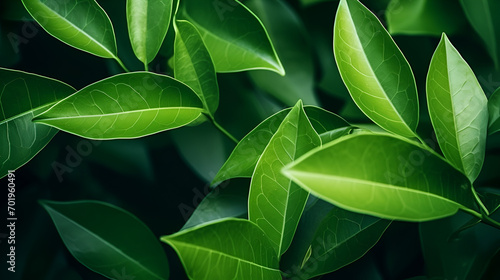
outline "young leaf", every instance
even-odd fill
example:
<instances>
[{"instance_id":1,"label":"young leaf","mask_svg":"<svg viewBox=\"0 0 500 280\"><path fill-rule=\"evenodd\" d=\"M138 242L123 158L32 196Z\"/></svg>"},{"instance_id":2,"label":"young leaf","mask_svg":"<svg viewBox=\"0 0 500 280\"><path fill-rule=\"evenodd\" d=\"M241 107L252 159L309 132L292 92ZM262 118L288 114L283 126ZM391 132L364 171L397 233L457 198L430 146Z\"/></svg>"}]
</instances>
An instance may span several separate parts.
<instances>
[{"instance_id":1,"label":"young leaf","mask_svg":"<svg viewBox=\"0 0 500 280\"><path fill-rule=\"evenodd\" d=\"M212 185L236 177L251 177L258 160L272 137L278 129L281 123L291 109L285 109L273 115L265 120L245 136L238 144L213 180ZM339 116L316 106L303 106L309 120L318 134L325 134L325 141L345 135L343 131L351 129L349 124Z\"/></svg>"},{"instance_id":2,"label":"young leaf","mask_svg":"<svg viewBox=\"0 0 500 280\"><path fill-rule=\"evenodd\" d=\"M117 75L100 81L86 87L56 104L47 111L36 117L36 122L52 126L85 138L98 139L136 138L183 126L197 119L203 111L201 102L195 93L186 85L170 77L146 72L136 72Z\"/></svg>"},{"instance_id":3,"label":"young leaf","mask_svg":"<svg viewBox=\"0 0 500 280\"><path fill-rule=\"evenodd\" d=\"M114 279L117 272L124 271L129 275L139 279L168 279L169 274L168 261L161 245L149 228L133 215L121 209L109 204L95 201L80 201L63 203L59 202L41 201L42 205L51 217L65 245L72 255L81 263L90 269L105 276Z\"/></svg>"},{"instance_id":4,"label":"young leaf","mask_svg":"<svg viewBox=\"0 0 500 280\"><path fill-rule=\"evenodd\" d=\"M181 260L190 279L195 280L207 279L276 280L282 279L278 266L279 266L277 255L263 231L253 223L247 220L237 219L225 219L219 221L188 229L169 236L164 236L160 239L174 248Z\"/></svg>"},{"instance_id":5,"label":"young leaf","mask_svg":"<svg viewBox=\"0 0 500 280\"><path fill-rule=\"evenodd\" d=\"M44 77L19 71L0 68L0 151L0 178L5 176L9 170L14 170L25 164L35 156L39 151L43 149L57 132L57 130L46 126L34 123L31 121L34 116L44 111L58 101L77 91L70 86L59 81Z\"/></svg>"},{"instance_id":6,"label":"young leaf","mask_svg":"<svg viewBox=\"0 0 500 280\"><path fill-rule=\"evenodd\" d=\"M298 234L295 236L290 250L294 249L293 256L287 256L288 252L283 256L289 258L288 261L294 260L292 265L285 271L291 279L308 279L337 270L353 262L361 257L376 244L392 221L380 219L370 216L354 213L334 206L324 201L319 201L304 214L304 218L317 219L317 221L310 222L302 220L297 230Z\"/></svg>"},{"instance_id":7,"label":"young leaf","mask_svg":"<svg viewBox=\"0 0 500 280\"><path fill-rule=\"evenodd\" d=\"M469 211L477 209L469 180L445 161L430 151L406 139L384 134L359 133L340 138L308 153L296 161L284 168L283 173L306 190L327 201L345 209L382 218L410 221L423 221L436 219L452 215L460 209Z\"/></svg>"},{"instance_id":8,"label":"young leaf","mask_svg":"<svg viewBox=\"0 0 500 280\"><path fill-rule=\"evenodd\" d=\"M454 0L443 0L439 1L425 0L392 0L389 4L385 14L387 19L388 29L391 34L424 35L440 35L444 32L448 34L458 33L466 24L465 16L459 4Z\"/></svg>"},{"instance_id":9,"label":"young leaf","mask_svg":"<svg viewBox=\"0 0 500 280\"><path fill-rule=\"evenodd\" d=\"M158 52L166 35L169 26L172 10L173 0L127 0L126 8L127 20L129 35L133 50L138 59L146 65L154 59Z\"/></svg>"},{"instance_id":10,"label":"young leaf","mask_svg":"<svg viewBox=\"0 0 500 280\"><path fill-rule=\"evenodd\" d=\"M288 249L309 194L280 173L281 168L313 148L321 145L321 140L309 121L302 107L300 100L285 118L259 158L252 177L249 196L249 220L255 222L266 233L277 252L281 255Z\"/></svg>"},{"instance_id":11,"label":"young leaf","mask_svg":"<svg viewBox=\"0 0 500 280\"><path fill-rule=\"evenodd\" d=\"M430 116L439 145L444 155L455 167L463 172L473 182L478 176L483 164L485 153L488 119L487 99L481 87L474 74L468 65L449 41L444 33L441 40L432 58L427 78L427 97Z\"/></svg>"},{"instance_id":12,"label":"young leaf","mask_svg":"<svg viewBox=\"0 0 500 280\"><path fill-rule=\"evenodd\" d=\"M393 40L377 18L357 0L341 0L336 16L334 30L334 54L341 76L353 99L361 110L372 120L386 130L407 137L414 137L419 118L418 100L414 76L407 61Z\"/></svg>"},{"instance_id":13,"label":"young leaf","mask_svg":"<svg viewBox=\"0 0 500 280\"><path fill-rule=\"evenodd\" d=\"M274 71L281 75L285 73L282 65L271 42L266 30L258 18L247 8L238 1L209 1L186 0L181 1L179 11L177 15L178 19L184 19L196 26L200 33L213 60L217 72L236 72L254 69L265 69Z\"/></svg>"},{"instance_id":14,"label":"young leaf","mask_svg":"<svg viewBox=\"0 0 500 280\"><path fill-rule=\"evenodd\" d=\"M463 9L468 20L484 42L488 52L493 59L494 64L497 68L500 67L500 26L499 28L500 21L496 13L500 8L500 3L495 0L460 0Z\"/></svg>"},{"instance_id":15,"label":"young leaf","mask_svg":"<svg viewBox=\"0 0 500 280\"><path fill-rule=\"evenodd\" d=\"M490 97L488 101L489 123L488 130L490 135L497 132L500 131L500 88L498 88Z\"/></svg>"},{"instance_id":16,"label":"young leaf","mask_svg":"<svg viewBox=\"0 0 500 280\"><path fill-rule=\"evenodd\" d=\"M315 92L314 84L315 72L313 53L311 47L311 40L308 40L308 34L304 24L296 13L285 1L277 0L252 0L250 1L245 1L245 5L251 9L262 21L266 27L286 72L286 76L280 76L276 73L261 70L248 72L255 85L278 99L289 106L293 106L298 99L302 99L304 103L313 105L318 104Z\"/></svg>"},{"instance_id":17,"label":"young leaf","mask_svg":"<svg viewBox=\"0 0 500 280\"><path fill-rule=\"evenodd\" d=\"M117 52L115 36L112 24L108 16L95 0L69 0L64 2L53 0L22 0L27 10L38 23L50 34L56 38L69 45L76 48L104 58L113 58L117 59Z\"/></svg>"},{"instance_id":18,"label":"young leaf","mask_svg":"<svg viewBox=\"0 0 500 280\"><path fill-rule=\"evenodd\" d=\"M212 60L209 53L204 44L200 34L196 28L190 22L182 20L178 20L174 22L176 32L174 47L174 72L175 78L185 83L189 86L196 92L203 103L206 110L213 115L217 109L219 100L219 95L216 74Z\"/></svg>"}]
</instances>

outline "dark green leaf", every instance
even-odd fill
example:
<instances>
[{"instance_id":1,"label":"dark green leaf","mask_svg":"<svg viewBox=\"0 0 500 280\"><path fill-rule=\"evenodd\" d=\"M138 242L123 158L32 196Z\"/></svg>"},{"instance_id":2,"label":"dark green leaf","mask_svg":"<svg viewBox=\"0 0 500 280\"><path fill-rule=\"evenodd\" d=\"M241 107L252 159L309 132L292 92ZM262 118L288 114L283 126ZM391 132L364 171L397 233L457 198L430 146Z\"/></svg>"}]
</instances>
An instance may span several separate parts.
<instances>
[{"instance_id":1,"label":"dark green leaf","mask_svg":"<svg viewBox=\"0 0 500 280\"><path fill-rule=\"evenodd\" d=\"M38 23L50 34L65 43L76 48L104 58L113 58L117 59L117 53L115 36L112 24L108 16L102 8L93 0L75 0L62 2L55 0L22 0L27 10Z\"/></svg>"},{"instance_id":2,"label":"dark green leaf","mask_svg":"<svg viewBox=\"0 0 500 280\"><path fill-rule=\"evenodd\" d=\"M182 20L177 20L174 24L176 31L174 50L174 70L175 78L185 83L189 86L197 93L204 105L205 109L213 115L217 109L219 101L219 94L217 80L214 66L209 53L204 44L200 34L196 28L190 22Z\"/></svg>"},{"instance_id":3,"label":"dark green leaf","mask_svg":"<svg viewBox=\"0 0 500 280\"><path fill-rule=\"evenodd\" d=\"M160 239L172 246L178 254L190 279L195 280L230 279L253 280L281 280L277 255L263 231L251 221L239 219L226 219L188 229L169 236L164 236Z\"/></svg>"},{"instance_id":4,"label":"dark green leaf","mask_svg":"<svg viewBox=\"0 0 500 280\"><path fill-rule=\"evenodd\" d=\"M489 134L492 134L496 132L500 131L500 88L498 88L490 97L488 101L489 122L489 126L488 128Z\"/></svg>"},{"instance_id":5,"label":"dark green leaf","mask_svg":"<svg viewBox=\"0 0 500 280\"><path fill-rule=\"evenodd\" d=\"M113 76L88 86L56 104L47 111L36 117L37 122L52 126L79 136L94 139L112 139L141 137L188 124L198 118L203 110L201 102L195 93L184 84L170 77L146 72L136 72Z\"/></svg>"},{"instance_id":6,"label":"dark green leaf","mask_svg":"<svg viewBox=\"0 0 500 280\"><path fill-rule=\"evenodd\" d=\"M166 35L169 26L172 10L173 0L127 0L126 8L128 28L130 39L134 52L139 60L146 64L150 62L154 59L158 52Z\"/></svg>"},{"instance_id":7,"label":"dark green leaf","mask_svg":"<svg viewBox=\"0 0 500 280\"><path fill-rule=\"evenodd\" d=\"M6 175L9 170L15 170L33 158L52 138L56 134L58 130L39 124L34 123L31 121L34 115L41 113L58 101L77 91L70 86L59 81L44 77L19 71L0 68L0 144L0 178Z\"/></svg>"},{"instance_id":8,"label":"dark green leaf","mask_svg":"<svg viewBox=\"0 0 500 280\"><path fill-rule=\"evenodd\" d=\"M436 219L452 215L460 209L469 211L477 209L469 180L445 161L430 151L408 140L384 134L359 133L342 137L308 153L283 169L285 175L313 194L333 204L351 211L377 216L382 218L412 221L422 221Z\"/></svg>"},{"instance_id":9,"label":"dark green leaf","mask_svg":"<svg viewBox=\"0 0 500 280\"><path fill-rule=\"evenodd\" d=\"M321 145L321 140L309 121L303 109L301 101L300 100L284 119L264 150L257 163L252 178L249 196L249 219L257 224L268 236L277 252L281 255L287 250L291 242L308 197L308 193L279 172L286 165L313 148Z\"/></svg>"},{"instance_id":10,"label":"dark green leaf","mask_svg":"<svg viewBox=\"0 0 500 280\"><path fill-rule=\"evenodd\" d=\"M488 120L488 110L486 97L472 70L443 33L441 41L432 58L427 79L427 96L429 111L432 123L435 130L437 139L443 153L454 166L466 174L471 181L475 180L480 172L484 161Z\"/></svg>"},{"instance_id":11,"label":"dark green leaf","mask_svg":"<svg viewBox=\"0 0 500 280\"><path fill-rule=\"evenodd\" d=\"M357 0L341 0L336 16L334 30L334 54L341 76L352 97L358 106L369 118L382 127L387 130L406 137L414 137L419 118L418 100L414 76L407 61L393 40L377 18Z\"/></svg>"},{"instance_id":12,"label":"dark green leaf","mask_svg":"<svg viewBox=\"0 0 500 280\"><path fill-rule=\"evenodd\" d=\"M286 76L281 76L276 73L265 71L252 71L248 73L256 85L289 106L293 106L298 99L302 99L304 103L314 105L318 103L314 90L314 77L315 72L311 47L307 35L308 35L305 27L298 15L284 1L278 0L253 0L244 2L262 21L266 27L286 72Z\"/></svg>"},{"instance_id":13,"label":"dark green leaf","mask_svg":"<svg viewBox=\"0 0 500 280\"><path fill-rule=\"evenodd\" d=\"M131 214L112 205L95 201L82 201L62 203L58 202L42 201L42 205L50 215L66 247L78 261L92 270L113 279L117 278L115 274L125 271L129 275L138 279L168 279L169 272L167 259L161 245L151 231L141 221Z\"/></svg>"},{"instance_id":14,"label":"dark green leaf","mask_svg":"<svg viewBox=\"0 0 500 280\"><path fill-rule=\"evenodd\" d=\"M284 70L274 48L264 27L258 18L247 8L238 1L231 0L227 1L218 0L212 1L183 0L177 14L178 18L187 20L197 27L212 58L217 72L231 72L248 70L253 69L265 69L277 72L281 75L284 75Z\"/></svg>"},{"instance_id":15,"label":"dark green leaf","mask_svg":"<svg viewBox=\"0 0 500 280\"><path fill-rule=\"evenodd\" d=\"M392 0L389 5L385 14L387 19L388 29L391 34L424 35L440 35L444 32L448 34L458 33L467 24L461 8L456 0L442 0L438 1L428 0Z\"/></svg>"}]
</instances>

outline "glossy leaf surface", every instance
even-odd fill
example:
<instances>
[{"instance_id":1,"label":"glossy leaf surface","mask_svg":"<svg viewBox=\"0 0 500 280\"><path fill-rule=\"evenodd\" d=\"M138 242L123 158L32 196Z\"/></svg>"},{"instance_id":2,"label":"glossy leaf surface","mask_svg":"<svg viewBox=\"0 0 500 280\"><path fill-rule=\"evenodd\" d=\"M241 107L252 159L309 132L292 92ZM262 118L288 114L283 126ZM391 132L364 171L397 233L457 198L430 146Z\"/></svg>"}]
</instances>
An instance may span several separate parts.
<instances>
[{"instance_id":1,"label":"glossy leaf surface","mask_svg":"<svg viewBox=\"0 0 500 280\"><path fill-rule=\"evenodd\" d=\"M443 153L450 162L466 174L472 182L477 178L484 162L488 120L488 110L486 97L480 85L471 69L444 34L432 58L427 79L427 96L429 111L432 123L436 133L437 139Z\"/></svg>"},{"instance_id":2,"label":"glossy leaf surface","mask_svg":"<svg viewBox=\"0 0 500 280\"><path fill-rule=\"evenodd\" d=\"M183 19L187 20L197 27L209 51L214 63L217 72L235 72L254 69L267 69L278 73L284 76L284 70L274 48L264 27L258 18L247 8L238 1L209 1L183 0L179 8L178 19Z\"/></svg>"},{"instance_id":3,"label":"glossy leaf surface","mask_svg":"<svg viewBox=\"0 0 500 280\"><path fill-rule=\"evenodd\" d=\"M58 101L68 96L76 91L71 86L56 80L24 72L0 68L0 171L0 178L6 175L9 170L15 170L33 158L39 151L43 149L57 132L57 130L31 121L34 116L44 111Z\"/></svg>"},{"instance_id":4,"label":"glossy leaf surface","mask_svg":"<svg viewBox=\"0 0 500 280\"><path fill-rule=\"evenodd\" d=\"M282 174L279 171L286 165L313 148L321 145L321 140L309 121L303 109L301 101L299 101L284 119L264 150L258 161L252 176L249 197L249 220L255 222L269 237L275 249L280 255L284 253L290 245L308 196L308 192L302 189Z\"/></svg>"},{"instance_id":5,"label":"glossy leaf surface","mask_svg":"<svg viewBox=\"0 0 500 280\"><path fill-rule=\"evenodd\" d=\"M499 88L491 95L488 101L489 123L488 130L490 135L491 134L500 131L500 88Z\"/></svg>"},{"instance_id":6,"label":"glossy leaf surface","mask_svg":"<svg viewBox=\"0 0 500 280\"><path fill-rule=\"evenodd\" d=\"M205 108L213 115L217 109L219 100L218 86L215 69L209 53L204 44L200 34L196 28L188 21L178 21L174 25L176 32L174 51L174 72L175 78L185 83L195 91L203 102Z\"/></svg>"},{"instance_id":7,"label":"glossy leaf surface","mask_svg":"<svg viewBox=\"0 0 500 280\"><path fill-rule=\"evenodd\" d=\"M333 204L351 211L372 215L383 218L410 221L422 221L436 219L452 215L460 209L476 209L474 198L469 180L445 161L429 151L402 138L383 134L359 133L340 138L308 153L283 169L284 174L313 194Z\"/></svg>"},{"instance_id":8,"label":"glossy leaf surface","mask_svg":"<svg viewBox=\"0 0 500 280\"><path fill-rule=\"evenodd\" d=\"M258 226L248 220L236 219L223 220L188 229L168 236L164 236L160 239L172 246L178 254L190 279L194 280L207 279L219 279L278 280L282 279L278 266L278 258L267 237Z\"/></svg>"},{"instance_id":9,"label":"glossy leaf surface","mask_svg":"<svg viewBox=\"0 0 500 280\"><path fill-rule=\"evenodd\" d=\"M368 250L376 244L391 222L366 215L357 214L332 205L324 201L319 200L308 210L304 214L304 220L301 220L289 252L283 256L288 257L287 262L293 265L285 270L291 279L310 279L316 276L328 273L336 270L349 264L363 256ZM291 256L287 256L290 252Z\"/></svg>"},{"instance_id":10,"label":"glossy leaf surface","mask_svg":"<svg viewBox=\"0 0 500 280\"><path fill-rule=\"evenodd\" d=\"M109 204L93 201L81 201L64 203L47 201L42 201L42 205L50 215L66 247L79 262L96 272L111 278L115 278L115 273L125 271L131 276L141 279L168 279L169 273L167 258L160 243L147 226L131 214L121 209Z\"/></svg>"},{"instance_id":11,"label":"glossy leaf surface","mask_svg":"<svg viewBox=\"0 0 500 280\"><path fill-rule=\"evenodd\" d=\"M129 36L135 54L139 60L146 64L150 62L154 59L158 52L166 35L170 23L173 1L171 0L127 0L126 10Z\"/></svg>"},{"instance_id":12,"label":"glossy leaf surface","mask_svg":"<svg viewBox=\"0 0 500 280\"><path fill-rule=\"evenodd\" d=\"M195 93L184 84L170 77L146 72L135 72L111 77L88 86L58 103L36 118L37 122L49 125L80 136L93 139L135 138L182 126L187 124L197 119L203 110L201 102Z\"/></svg>"},{"instance_id":13,"label":"glossy leaf surface","mask_svg":"<svg viewBox=\"0 0 500 280\"><path fill-rule=\"evenodd\" d=\"M342 0L339 5L335 21L334 32L334 51L336 62L343 80L357 106L372 120L386 130L407 137L413 137L419 120L418 100L414 76L407 61L393 40L377 18L357 0Z\"/></svg>"},{"instance_id":14,"label":"glossy leaf surface","mask_svg":"<svg viewBox=\"0 0 500 280\"><path fill-rule=\"evenodd\" d=\"M55 0L23 0L25 7L35 20L50 34L65 43L76 48L104 58L116 58L117 54L117 50L115 36L112 24L108 16L95 0L75 0L62 2Z\"/></svg>"}]
</instances>

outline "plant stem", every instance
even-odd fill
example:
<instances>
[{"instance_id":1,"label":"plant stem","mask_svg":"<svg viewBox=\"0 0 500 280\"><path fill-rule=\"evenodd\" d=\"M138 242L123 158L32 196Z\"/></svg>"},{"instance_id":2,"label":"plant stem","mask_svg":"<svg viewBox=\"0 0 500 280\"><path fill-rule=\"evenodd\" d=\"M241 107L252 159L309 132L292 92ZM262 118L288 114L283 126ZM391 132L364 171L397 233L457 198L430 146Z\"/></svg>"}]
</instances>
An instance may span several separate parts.
<instances>
[{"instance_id":1,"label":"plant stem","mask_svg":"<svg viewBox=\"0 0 500 280\"><path fill-rule=\"evenodd\" d=\"M148 72L149 70L148 64L146 63L144 63L145 71Z\"/></svg>"},{"instance_id":2,"label":"plant stem","mask_svg":"<svg viewBox=\"0 0 500 280\"><path fill-rule=\"evenodd\" d=\"M235 143L237 144L240 142L226 130L219 124L217 122L212 116L207 114L206 116L209 118L216 128Z\"/></svg>"},{"instance_id":3,"label":"plant stem","mask_svg":"<svg viewBox=\"0 0 500 280\"><path fill-rule=\"evenodd\" d=\"M125 72L130 72L120 59L117 57L115 57L115 59Z\"/></svg>"},{"instance_id":4,"label":"plant stem","mask_svg":"<svg viewBox=\"0 0 500 280\"><path fill-rule=\"evenodd\" d=\"M487 215L483 214L482 217L482 222L484 222L484 223L494 227L498 229L500 229L500 223L496 221Z\"/></svg>"},{"instance_id":5,"label":"plant stem","mask_svg":"<svg viewBox=\"0 0 500 280\"><path fill-rule=\"evenodd\" d=\"M473 186L472 187L472 191L477 202L481 209L481 212L485 214L487 217L490 214L488 210L483 203L479 197Z\"/></svg>"}]
</instances>

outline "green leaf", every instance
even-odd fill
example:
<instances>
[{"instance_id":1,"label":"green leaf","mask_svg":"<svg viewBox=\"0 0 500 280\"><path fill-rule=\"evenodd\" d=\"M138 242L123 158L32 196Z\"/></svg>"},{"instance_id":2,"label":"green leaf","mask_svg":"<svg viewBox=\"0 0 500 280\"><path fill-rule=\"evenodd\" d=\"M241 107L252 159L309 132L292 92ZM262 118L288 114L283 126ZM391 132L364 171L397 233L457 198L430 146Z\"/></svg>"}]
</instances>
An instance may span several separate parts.
<instances>
[{"instance_id":1,"label":"green leaf","mask_svg":"<svg viewBox=\"0 0 500 280\"><path fill-rule=\"evenodd\" d=\"M19 71L0 68L0 144L0 178L5 176L9 170L14 170L22 166L34 157L39 151L43 149L57 132L57 130L46 126L34 123L31 121L34 115L39 114L58 101L77 91L70 86L57 80Z\"/></svg>"},{"instance_id":2,"label":"green leaf","mask_svg":"<svg viewBox=\"0 0 500 280\"><path fill-rule=\"evenodd\" d=\"M308 279L337 270L353 262L361 257L376 244L392 221L379 219L371 216L363 215L347 211L332 205L323 201L319 201L308 211L304 213L304 219L300 223L290 249L294 256L287 256L288 252L283 257L289 257L288 262L293 260L293 264L285 272L290 279Z\"/></svg>"},{"instance_id":3,"label":"green leaf","mask_svg":"<svg viewBox=\"0 0 500 280\"><path fill-rule=\"evenodd\" d=\"M170 77L146 72L137 72L117 75L100 81L86 87L56 104L47 111L36 117L35 121L41 123L52 126L82 137L94 139L109 139L132 138L140 137L179 127L190 123L198 118L203 110L201 102L195 93L188 87L182 83Z\"/></svg>"},{"instance_id":4,"label":"green leaf","mask_svg":"<svg viewBox=\"0 0 500 280\"><path fill-rule=\"evenodd\" d=\"M285 109L271 116L262 122L250 132L240 141L213 180L212 185L236 177L251 177L258 161L264 150L286 116L291 109ZM343 119L339 116L316 106L304 106L304 109L311 123L318 134L331 134L325 136L325 142L327 138L344 135L341 130L350 129L350 125Z\"/></svg>"},{"instance_id":5,"label":"green leaf","mask_svg":"<svg viewBox=\"0 0 500 280\"><path fill-rule=\"evenodd\" d=\"M134 52L138 59L146 65L154 59L160 48L166 35L170 22L172 11L173 0L127 0L126 7L127 21L130 40Z\"/></svg>"},{"instance_id":6,"label":"green leaf","mask_svg":"<svg viewBox=\"0 0 500 280\"><path fill-rule=\"evenodd\" d=\"M264 150L258 161L252 176L249 197L249 220L255 222L268 236L277 252L281 255L287 250L291 242L309 194L279 172L286 165L313 148L321 145L321 140L309 121L302 107L302 103L300 100L284 119Z\"/></svg>"},{"instance_id":7,"label":"green leaf","mask_svg":"<svg viewBox=\"0 0 500 280\"><path fill-rule=\"evenodd\" d=\"M427 78L427 100L431 119L439 145L444 155L455 167L463 172L472 182L476 179L480 172L484 161L488 119L487 99L480 85L471 69L444 34L432 58Z\"/></svg>"},{"instance_id":8,"label":"green leaf","mask_svg":"<svg viewBox=\"0 0 500 280\"><path fill-rule=\"evenodd\" d=\"M490 97L488 101L489 123L488 130L490 135L497 132L500 131L500 88L498 88Z\"/></svg>"},{"instance_id":9,"label":"green leaf","mask_svg":"<svg viewBox=\"0 0 500 280\"><path fill-rule=\"evenodd\" d=\"M249 185L247 180L240 180L233 182L233 181L222 184L213 189L198 205L194 204L195 209L185 205L179 206L185 218L188 214L192 214L182 228L182 230L213 221L231 217L246 218L248 209L248 197Z\"/></svg>"},{"instance_id":10,"label":"green leaf","mask_svg":"<svg viewBox=\"0 0 500 280\"><path fill-rule=\"evenodd\" d=\"M238 1L223 1L219 0L211 1L185 0L181 2L177 17L188 21L195 25L200 33L213 60L217 72L236 72L254 69L265 69L274 71L281 75L285 73L282 65L271 42L266 30L259 19L247 8Z\"/></svg>"},{"instance_id":11,"label":"green leaf","mask_svg":"<svg viewBox=\"0 0 500 280\"><path fill-rule=\"evenodd\" d=\"M424 35L440 35L444 32L448 34L454 34L459 32L465 27L466 23L465 17L460 6L456 0L443 0L439 1L425 0L392 0L389 5L385 14L387 19L388 29L391 34Z\"/></svg>"},{"instance_id":12,"label":"green leaf","mask_svg":"<svg viewBox=\"0 0 500 280\"><path fill-rule=\"evenodd\" d=\"M445 161L430 151L404 138L384 134L359 133L342 137L308 153L283 169L284 174L306 190L319 197L333 204L348 210L383 218L410 221L423 221L436 219L452 215L460 209L471 211L477 209L469 180Z\"/></svg>"},{"instance_id":13,"label":"green leaf","mask_svg":"<svg viewBox=\"0 0 500 280\"><path fill-rule=\"evenodd\" d=\"M334 30L334 51L336 62L343 80L357 106L372 120L386 130L407 137L414 137L419 118L419 107L415 80L411 69L407 61L393 40L373 13L356 0L341 0L336 16Z\"/></svg>"},{"instance_id":14,"label":"green leaf","mask_svg":"<svg viewBox=\"0 0 500 280\"><path fill-rule=\"evenodd\" d=\"M189 86L197 93L204 105L205 109L213 115L217 109L219 101L219 93L215 69L209 53L198 30L190 22L182 20L177 20L174 24L176 34L174 48L174 70L175 78L185 83Z\"/></svg>"},{"instance_id":15,"label":"green leaf","mask_svg":"<svg viewBox=\"0 0 500 280\"><path fill-rule=\"evenodd\" d=\"M56 38L69 45L76 48L104 58L117 58L117 52L115 36L112 24L106 12L99 6L95 0L68 0L63 3L56 0L22 0L27 10L38 23L50 34Z\"/></svg>"},{"instance_id":16,"label":"green leaf","mask_svg":"<svg viewBox=\"0 0 500 280\"><path fill-rule=\"evenodd\" d=\"M281 280L277 255L263 231L251 221L239 219L226 219L189 229L168 236L164 236L160 239L173 247L178 254L190 279L195 280L227 279L256 280Z\"/></svg>"},{"instance_id":17,"label":"green leaf","mask_svg":"<svg viewBox=\"0 0 500 280\"><path fill-rule=\"evenodd\" d=\"M276 73L268 71L252 71L248 73L255 84L257 86L275 97L289 106L293 106L298 99L302 99L304 103L314 105L318 103L314 89L315 85L314 82L315 75L314 60L310 41L304 24L299 17L294 11L286 2L279 0L253 0L249 1L245 1L245 5L251 9L262 21L266 27L286 72L286 76L281 76Z\"/></svg>"},{"instance_id":18,"label":"green leaf","mask_svg":"<svg viewBox=\"0 0 500 280\"><path fill-rule=\"evenodd\" d=\"M131 214L119 208L109 204L95 201L79 201L62 203L60 202L42 201L41 204L50 215L65 245L72 255L81 263L96 272L113 279L117 278L115 274L125 271L129 275L138 279L168 279L169 274L168 263L165 253L153 233L137 218Z\"/></svg>"},{"instance_id":19,"label":"green leaf","mask_svg":"<svg viewBox=\"0 0 500 280\"><path fill-rule=\"evenodd\" d=\"M460 0L460 2L468 20L474 29L479 35L485 44L488 52L493 59L496 68L500 67L500 27L499 29L500 21L497 15L497 11L500 10L500 3L495 0Z\"/></svg>"}]
</instances>

